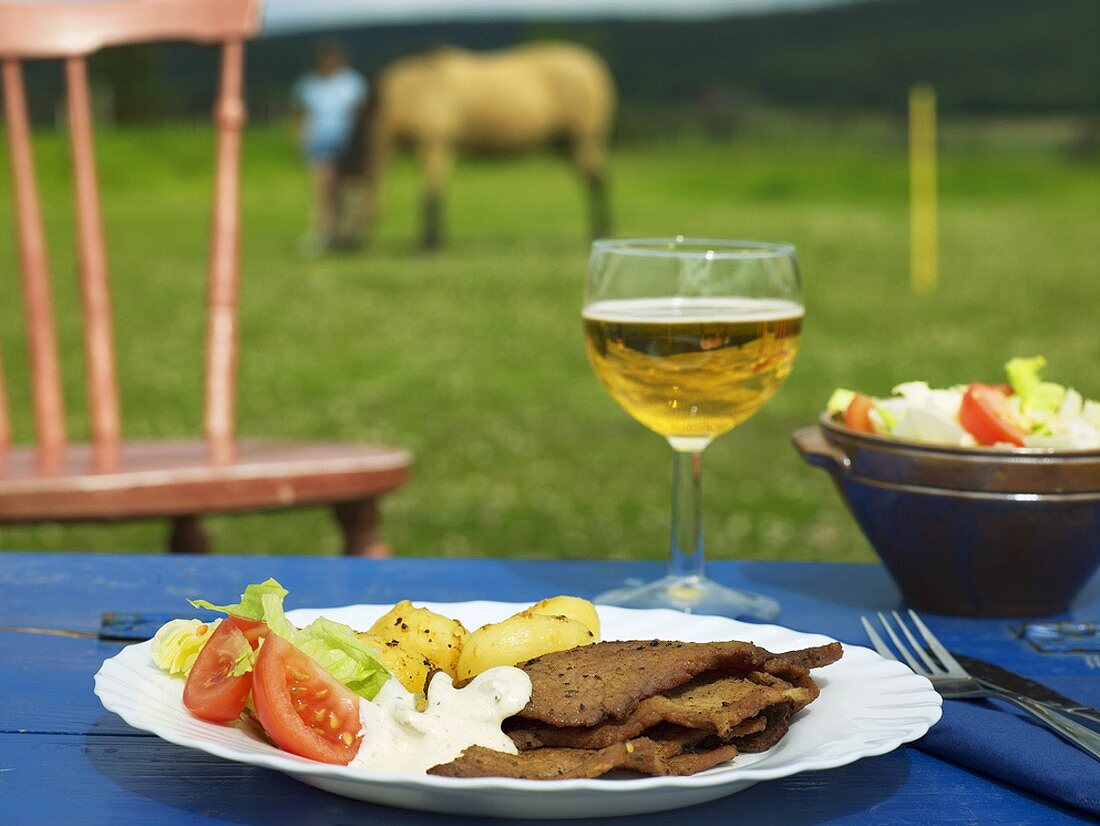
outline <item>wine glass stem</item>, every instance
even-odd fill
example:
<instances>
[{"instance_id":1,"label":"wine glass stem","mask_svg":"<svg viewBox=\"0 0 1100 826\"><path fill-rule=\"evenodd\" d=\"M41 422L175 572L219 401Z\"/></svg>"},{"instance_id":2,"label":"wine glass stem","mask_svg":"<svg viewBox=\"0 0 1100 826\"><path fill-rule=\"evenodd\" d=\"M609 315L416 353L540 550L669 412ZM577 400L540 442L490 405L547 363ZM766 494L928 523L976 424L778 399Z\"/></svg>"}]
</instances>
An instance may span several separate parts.
<instances>
[{"instance_id":1,"label":"wine glass stem","mask_svg":"<svg viewBox=\"0 0 1100 826\"><path fill-rule=\"evenodd\" d=\"M673 463L672 500L669 575L681 578L704 576L704 561L701 459L703 450L693 451L674 450Z\"/></svg>"}]
</instances>

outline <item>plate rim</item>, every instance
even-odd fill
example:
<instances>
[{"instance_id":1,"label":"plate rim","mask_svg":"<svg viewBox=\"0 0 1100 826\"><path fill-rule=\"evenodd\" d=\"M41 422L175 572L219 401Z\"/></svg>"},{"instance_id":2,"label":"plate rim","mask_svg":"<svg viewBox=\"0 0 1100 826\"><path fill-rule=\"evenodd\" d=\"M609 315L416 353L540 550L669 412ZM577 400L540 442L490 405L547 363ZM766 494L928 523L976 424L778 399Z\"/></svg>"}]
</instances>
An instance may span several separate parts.
<instances>
[{"instance_id":1,"label":"plate rim","mask_svg":"<svg viewBox=\"0 0 1100 826\"><path fill-rule=\"evenodd\" d=\"M423 774L372 771L316 762L282 751L273 754L245 753L215 742L201 740L148 717L137 708L111 698L109 680L116 679L107 664L135 657L151 646L151 640L130 645L103 661L94 678L94 692L106 709L122 718L128 725L179 746L194 749L224 759L270 768L295 777L303 776L359 785L393 788L486 791L523 793L553 791L592 792L619 795L661 788L696 789L740 783L746 784L843 766L867 757L885 754L924 735L942 717L942 699L929 681L899 662L888 660L866 646L842 643L849 663L852 655L869 663L879 661L895 673L890 677L906 679L913 694L926 695L926 701L906 706L921 715L915 722L897 722L897 734L871 743L866 743L832 756L814 759L810 754L776 766L724 764L694 775L604 779L588 778L549 781L501 777L457 778ZM795 634L816 645L835 641L832 637L776 624L754 624L716 615L688 614L667 609L635 609L598 605L596 610L623 616L662 616L682 622L717 621L768 633ZM418 607L460 609L483 608L505 611L529 607L529 603L492 600L470 600L455 602L412 600ZM304 622L320 614L368 609L390 610L389 603L355 603L318 608L299 608L286 612L291 622ZM156 670L153 674L166 680L177 679Z\"/></svg>"}]
</instances>

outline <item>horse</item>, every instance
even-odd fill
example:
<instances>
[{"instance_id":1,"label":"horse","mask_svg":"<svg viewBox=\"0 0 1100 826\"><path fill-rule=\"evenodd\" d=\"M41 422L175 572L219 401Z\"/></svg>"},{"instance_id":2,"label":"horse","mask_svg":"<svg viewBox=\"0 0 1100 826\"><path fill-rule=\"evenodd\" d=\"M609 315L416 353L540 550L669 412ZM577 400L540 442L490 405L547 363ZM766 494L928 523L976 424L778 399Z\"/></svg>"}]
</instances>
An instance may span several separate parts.
<instances>
[{"instance_id":1,"label":"horse","mask_svg":"<svg viewBox=\"0 0 1100 826\"><path fill-rule=\"evenodd\" d=\"M477 53L446 46L392 63L376 77L365 112L364 229L368 238L380 214L383 172L398 148L412 148L422 167L423 248L432 250L442 245L442 194L457 153L505 154L536 150L563 138L571 149L572 159L588 191L591 233L596 237L607 234L610 222L607 201L607 145L617 98L610 71L601 58L585 47L564 43L533 43L494 52Z\"/></svg>"}]
</instances>

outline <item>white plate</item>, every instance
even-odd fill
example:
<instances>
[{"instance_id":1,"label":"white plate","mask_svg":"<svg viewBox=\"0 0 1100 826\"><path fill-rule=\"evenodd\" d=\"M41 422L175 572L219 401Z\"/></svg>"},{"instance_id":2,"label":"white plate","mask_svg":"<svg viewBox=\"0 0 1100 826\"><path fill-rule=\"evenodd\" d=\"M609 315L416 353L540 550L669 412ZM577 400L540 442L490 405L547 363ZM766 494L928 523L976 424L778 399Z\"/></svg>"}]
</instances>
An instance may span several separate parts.
<instances>
[{"instance_id":1,"label":"white plate","mask_svg":"<svg viewBox=\"0 0 1100 826\"><path fill-rule=\"evenodd\" d=\"M391 806L451 814L534 818L568 818L625 815L668 810L712 800L745 789L756 782L845 765L866 756L881 755L922 736L941 716L941 699L926 679L866 648L846 645L842 660L813 673L822 690L819 698L797 716L787 736L765 753L740 755L730 762L689 777L536 781L505 778L457 778L370 772L314 762L279 750L239 728L206 723L188 715L182 704L182 681L165 675L152 664L148 642L132 645L105 662L95 677L95 692L105 706L134 727L175 743L236 761L275 769L316 787L348 797ZM664 610L635 610L600 606L604 639L670 639L690 641L748 640L776 652L824 644L831 639L771 625L753 625L721 617L690 615ZM422 603L432 609L460 619L469 629L507 617L525 605L480 601L448 604ZM301 626L320 614L358 628L367 628L391 606L358 605L331 609L306 609L289 612L289 619Z\"/></svg>"}]
</instances>

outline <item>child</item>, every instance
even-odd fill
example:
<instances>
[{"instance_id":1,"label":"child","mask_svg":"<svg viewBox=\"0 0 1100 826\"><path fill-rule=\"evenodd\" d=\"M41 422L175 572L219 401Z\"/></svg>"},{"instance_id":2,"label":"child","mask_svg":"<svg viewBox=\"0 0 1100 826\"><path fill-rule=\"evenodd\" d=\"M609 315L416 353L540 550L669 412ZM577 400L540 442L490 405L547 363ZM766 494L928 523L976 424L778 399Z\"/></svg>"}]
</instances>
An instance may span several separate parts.
<instances>
[{"instance_id":1,"label":"child","mask_svg":"<svg viewBox=\"0 0 1100 826\"><path fill-rule=\"evenodd\" d=\"M350 68L341 47L335 43L325 43L318 48L314 70L301 77L293 88L294 120L300 147L309 164L314 194L313 228L306 241L306 252L319 255L329 249L356 246L354 238L341 235L341 207L343 182L337 166L345 153L356 149L350 145L367 98L368 86L362 75Z\"/></svg>"}]
</instances>

